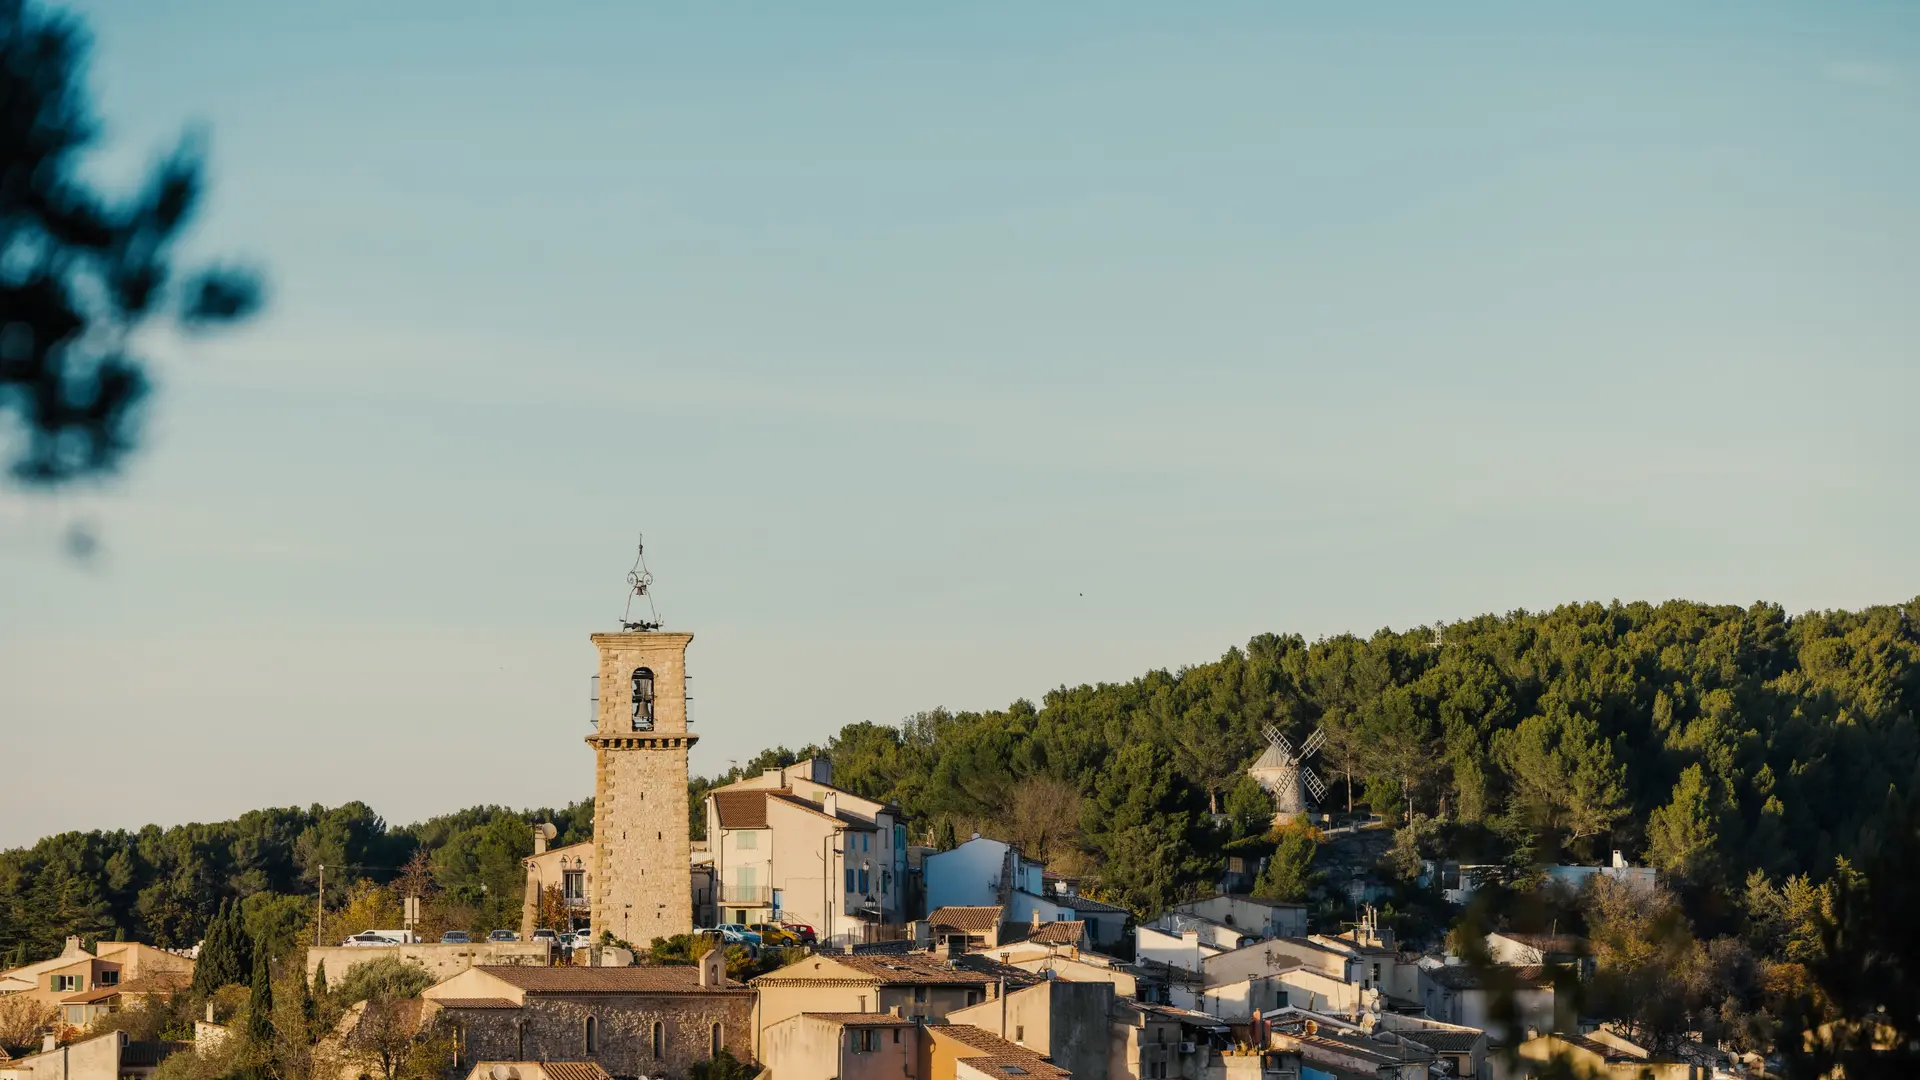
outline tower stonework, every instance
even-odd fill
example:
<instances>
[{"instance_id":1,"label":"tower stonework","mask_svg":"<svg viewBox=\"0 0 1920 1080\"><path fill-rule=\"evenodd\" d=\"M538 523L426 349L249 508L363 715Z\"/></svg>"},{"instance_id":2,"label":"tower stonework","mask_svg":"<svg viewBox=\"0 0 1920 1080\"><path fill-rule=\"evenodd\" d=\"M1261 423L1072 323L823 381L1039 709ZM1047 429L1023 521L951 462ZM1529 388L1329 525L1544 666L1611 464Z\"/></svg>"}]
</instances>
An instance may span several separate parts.
<instances>
[{"instance_id":1,"label":"tower stonework","mask_svg":"<svg viewBox=\"0 0 1920 1080\"><path fill-rule=\"evenodd\" d=\"M608 932L638 948L646 948L653 939L692 931L690 841L687 809L688 751L697 738L688 732L685 655L693 634L661 632L594 633L591 638L599 653L599 701L596 729L586 740L595 750L594 848L597 867L590 904L593 936Z\"/></svg>"}]
</instances>

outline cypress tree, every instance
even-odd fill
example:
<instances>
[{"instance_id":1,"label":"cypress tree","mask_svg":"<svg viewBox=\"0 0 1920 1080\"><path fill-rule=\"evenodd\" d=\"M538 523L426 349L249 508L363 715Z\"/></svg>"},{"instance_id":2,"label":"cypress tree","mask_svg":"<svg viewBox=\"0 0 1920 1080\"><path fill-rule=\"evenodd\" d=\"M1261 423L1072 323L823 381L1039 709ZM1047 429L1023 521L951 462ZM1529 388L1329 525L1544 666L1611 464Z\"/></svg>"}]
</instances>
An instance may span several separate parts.
<instances>
[{"instance_id":1,"label":"cypress tree","mask_svg":"<svg viewBox=\"0 0 1920 1080\"><path fill-rule=\"evenodd\" d=\"M208 927L195 964L192 987L196 995L203 997L210 995L222 986L240 982L247 974L239 965L231 932L228 903L223 901Z\"/></svg>"},{"instance_id":2,"label":"cypress tree","mask_svg":"<svg viewBox=\"0 0 1920 1080\"><path fill-rule=\"evenodd\" d=\"M244 923L241 902L235 901L229 907L228 919L229 923L228 934L234 953L234 975L233 982L238 983L249 976L256 964L256 945Z\"/></svg>"},{"instance_id":3,"label":"cypress tree","mask_svg":"<svg viewBox=\"0 0 1920 1080\"><path fill-rule=\"evenodd\" d=\"M303 1030L300 1036L302 1044L312 1041L318 1032L318 1005L312 988L304 977L296 973L300 988L300 1013Z\"/></svg>"},{"instance_id":4,"label":"cypress tree","mask_svg":"<svg viewBox=\"0 0 1920 1080\"><path fill-rule=\"evenodd\" d=\"M324 962L322 960L317 966L312 989L313 994L316 999L324 1000L329 994L329 990Z\"/></svg>"},{"instance_id":5,"label":"cypress tree","mask_svg":"<svg viewBox=\"0 0 1920 1080\"><path fill-rule=\"evenodd\" d=\"M265 955L255 956L246 1029L246 1036L251 1054L258 1060L265 1061L270 1056L274 1033L273 1018L273 999L269 964Z\"/></svg>"}]
</instances>

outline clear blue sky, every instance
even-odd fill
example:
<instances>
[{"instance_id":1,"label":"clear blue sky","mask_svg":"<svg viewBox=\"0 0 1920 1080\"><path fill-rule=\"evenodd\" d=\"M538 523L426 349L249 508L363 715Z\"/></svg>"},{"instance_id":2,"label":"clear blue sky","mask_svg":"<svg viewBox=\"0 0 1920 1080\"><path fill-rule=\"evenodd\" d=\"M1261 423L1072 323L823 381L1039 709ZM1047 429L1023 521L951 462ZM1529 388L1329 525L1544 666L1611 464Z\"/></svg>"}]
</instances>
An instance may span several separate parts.
<instances>
[{"instance_id":1,"label":"clear blue sky","mask_svg":"<svg viewBox=\"0 0 1920 1080\"><path fill-rule=\"evenodd\" d=\"M693 633L698 770L934 706L993 708L1055 686L1204 661L1262 631L1353 632L1582 599L1778 600L1794 610L1903 600L1920 589L1920 5L1125 5L161 4L85 2L98 42L92 80L108 131L99 174L123 180L191 121L210 129L214 188L194 249L252 256L271 271L272 308L245 333L166 354L145 451L115 485L53 501L0 493L0 845L63 829L224 818L258 805L365 800L396 822L481 802L539 806L588 795L587 633L615 626L635 531L644 528L668 624ZM97 525L104 548L90 564L60 556L54 538L73 520Z\"/></svg>"}]
</instances>

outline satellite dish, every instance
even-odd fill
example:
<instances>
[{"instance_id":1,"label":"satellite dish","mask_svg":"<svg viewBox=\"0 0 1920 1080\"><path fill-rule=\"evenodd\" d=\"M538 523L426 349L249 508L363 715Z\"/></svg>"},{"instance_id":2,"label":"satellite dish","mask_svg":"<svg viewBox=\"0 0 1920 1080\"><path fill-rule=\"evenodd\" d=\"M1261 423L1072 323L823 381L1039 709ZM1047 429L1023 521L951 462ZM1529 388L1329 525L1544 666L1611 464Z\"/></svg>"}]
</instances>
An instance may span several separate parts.
<instances>
[{"instance_id":1,"label":"satellite dish","mask_svg":"<svg viewBox=\"0 0 1920 1080\"><path fill-rule=\"evenodd\" d=\"M490 1067L489 1074L492 1080L515 1080L517 1073L514 1069L507 1065L497 1063Z\"/></svg>"},{"instance_id":2,"label":"satellite dish","mask_svg":"<svg viewBox=\"0 0 1920 1080\"><path fill-rule=\"evenodd\" d=\"M553 824L543 822L533 826L535 834L544 840L551 841L557 837L557 828ZM505 1078L496 1078L496 1080L505 1080Z\"/></svg>"}]
</instances>

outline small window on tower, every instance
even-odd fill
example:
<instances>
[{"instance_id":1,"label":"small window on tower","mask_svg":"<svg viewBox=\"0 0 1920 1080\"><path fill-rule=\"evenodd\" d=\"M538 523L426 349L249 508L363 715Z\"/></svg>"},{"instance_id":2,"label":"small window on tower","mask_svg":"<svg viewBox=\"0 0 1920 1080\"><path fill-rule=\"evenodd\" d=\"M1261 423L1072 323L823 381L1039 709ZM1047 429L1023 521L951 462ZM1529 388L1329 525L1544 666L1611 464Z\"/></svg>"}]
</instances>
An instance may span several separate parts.
<instances>
[{"instance_id":1,"label":"small window on tower","mask_svg":"<svg viewBox=\"0 0 1920 1080\"><path fill-rule=\"evenodd\" d=\"M654 675L649 668L642 667L635 669L632 678L632 729L636 731L652 731L654 724Z\"/></svg>"}]
</instances>

